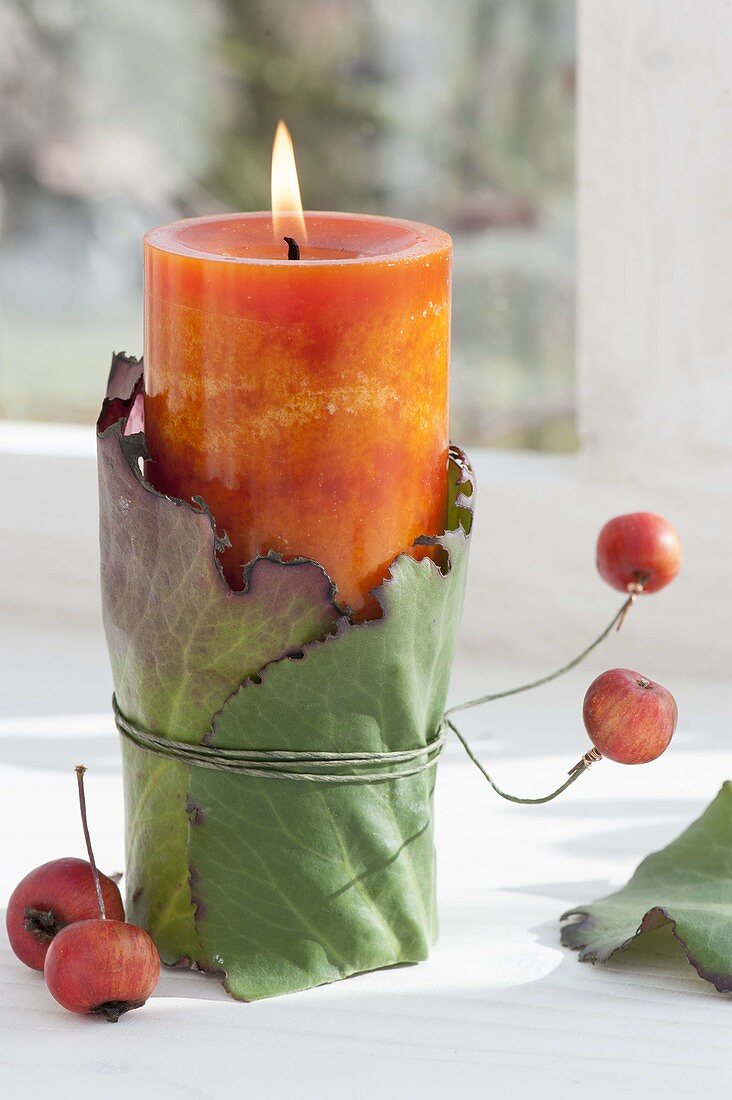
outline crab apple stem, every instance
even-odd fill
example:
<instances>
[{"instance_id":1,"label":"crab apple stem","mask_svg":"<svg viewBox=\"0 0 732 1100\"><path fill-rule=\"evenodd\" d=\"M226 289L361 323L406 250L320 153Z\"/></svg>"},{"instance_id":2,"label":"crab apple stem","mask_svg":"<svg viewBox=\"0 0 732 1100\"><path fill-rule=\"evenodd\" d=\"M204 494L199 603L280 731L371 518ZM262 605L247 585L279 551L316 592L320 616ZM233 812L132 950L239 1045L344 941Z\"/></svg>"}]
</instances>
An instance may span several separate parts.
<instances>
[{"instance_id":1,"label":"crab apple stem","mask_svg":"<svg viewBox=\"0 0 732 1100\"><path fill-rule=\"evenodd\" d=\"M567 789L596 762L603 758L596 748L590 749L568 772L568 779L552 792L542 797L534 798L519 797L503 791L492 778L475 755L467 741L452 721L446 718L446 724L458 738L469 758L482 774L497 795L510 802L525 805L537 805L549 802L561 795Z\"/></svg>"},{"instance_id":2,"label":"crab apple stem","mask_svg":"<svg viewBox=\"0 0 732 1100\"><path fill-rule=\"evenodd\" d=\"M629 595L618 616L616 631L620 631L624 623L628 613L633 605L637 596L643 593L644 585L643 580L639 579L638 581L629 583L627 589Z\"/></svg>"},{"instance_id":3,"label":"crab apple stem","mask_svg":"<svg viewBox=\"0 0 732 1100\"><path fill-rule=\"evenodd\" d=\"M78 764L75 769L77 778L80 810L83 831L90 864L93 876L101 918L106 920L106 913L99 875L93 852L88 825L84 785L84 775L87 767Z\"/></svg>"},{"instance_id":4,"label":"crab apple stem","mask_svg":"<svg viewBox=\"0 0 732 1100\"><path fill-rule=\"evenodd\" d=\"M508 697L539 687L556 679L575 668L596 648L610 635L614 628L620 629L637 596L642 590L642 585L638 584L628 585L629 595L608 625L596 639L578 655L565 665L551 673L531 682L499 692L486 695L454 706L445 712L446 719L453 714Z\"/></svg>"}]
</instances>

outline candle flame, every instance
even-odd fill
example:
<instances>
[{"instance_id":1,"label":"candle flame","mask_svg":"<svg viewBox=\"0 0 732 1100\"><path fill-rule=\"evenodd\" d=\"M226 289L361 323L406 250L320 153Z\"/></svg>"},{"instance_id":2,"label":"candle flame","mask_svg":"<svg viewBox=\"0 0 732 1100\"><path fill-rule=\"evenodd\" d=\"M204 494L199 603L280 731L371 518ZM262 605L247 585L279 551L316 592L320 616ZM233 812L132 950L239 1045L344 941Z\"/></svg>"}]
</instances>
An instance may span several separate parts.
<instances>
[{"instance_id":1,"label":"candle flame","mask_svg":"<svg viewBox=\"0 0 732 1100\"><path fill-rule=\"evenodd\" d=\"M279 244L287 234L294 237L300 245L307 243L307 234L301 199L293 144L290 133L284 122L280 119L275 134L272 156L271 185L271 196L274 238Z\"/></svg>"}]
</instances>

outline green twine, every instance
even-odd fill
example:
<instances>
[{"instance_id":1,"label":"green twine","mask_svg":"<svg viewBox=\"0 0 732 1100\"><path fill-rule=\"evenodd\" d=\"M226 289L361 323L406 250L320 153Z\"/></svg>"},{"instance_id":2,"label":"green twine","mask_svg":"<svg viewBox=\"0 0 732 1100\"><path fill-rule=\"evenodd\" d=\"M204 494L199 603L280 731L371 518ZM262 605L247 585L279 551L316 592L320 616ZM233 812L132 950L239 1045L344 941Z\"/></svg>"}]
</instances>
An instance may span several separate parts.
<instances>
[{"instance_id":1,"label":"green twine","mask_svg":"<svg viewBox=\"0 0 732 1100\"><path fill-rule=\"evenodd\" d=\"M425 745L412 749L387 752L355 752L347 753L306 751L237 749L175 741L155 734L132 722L122 714L115 696L112 697L116 725L121 734L143 749L193 766L257 777L330 784L358 784L382 782L416 775L434 766L445 747L446 727L441 727L436 736ZM385 767L398 770L379 770Z\"/></svg>"}]
</instances>

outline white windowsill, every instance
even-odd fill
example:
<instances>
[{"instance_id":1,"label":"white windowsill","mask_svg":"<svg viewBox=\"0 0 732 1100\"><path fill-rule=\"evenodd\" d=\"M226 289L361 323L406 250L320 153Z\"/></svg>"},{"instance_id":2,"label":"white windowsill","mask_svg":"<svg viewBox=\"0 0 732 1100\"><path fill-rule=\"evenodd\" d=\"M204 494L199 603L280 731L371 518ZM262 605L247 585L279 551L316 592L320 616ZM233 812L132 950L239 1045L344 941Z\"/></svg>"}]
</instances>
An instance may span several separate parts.
<instances>
[{"instance_id":1,"label":"white windowsill","mask_svg":"<svg viewBox=\"0 0 732 1100\"><path fill-rule=\"evenodd\" d=\"M65 458L84 458L93 457L95 453L95 435L93 427L79 424L0 420L0 456L21 455L40 457Z\"/></svg>"}]
</instances>

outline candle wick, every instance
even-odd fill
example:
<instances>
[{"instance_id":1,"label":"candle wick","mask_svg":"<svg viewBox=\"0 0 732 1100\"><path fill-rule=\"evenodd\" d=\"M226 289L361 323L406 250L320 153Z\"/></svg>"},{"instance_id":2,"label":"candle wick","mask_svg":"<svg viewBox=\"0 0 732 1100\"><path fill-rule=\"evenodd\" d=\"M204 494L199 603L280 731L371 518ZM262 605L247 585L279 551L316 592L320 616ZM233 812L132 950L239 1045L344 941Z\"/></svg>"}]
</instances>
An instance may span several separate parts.
<instances>
[{"instance_id":1,"label":"candle wick","mask_svg":"<svg viewBox=\"0 0 732 1100\"><path fill-rule=\"evenodd\" d=\"M300 247L297 241L292 237L286 236L282 239L288 244L288 260L300 261L301 257Z\"/></svg>"}]
</instances>

